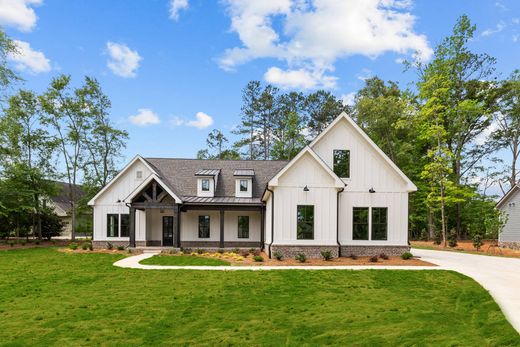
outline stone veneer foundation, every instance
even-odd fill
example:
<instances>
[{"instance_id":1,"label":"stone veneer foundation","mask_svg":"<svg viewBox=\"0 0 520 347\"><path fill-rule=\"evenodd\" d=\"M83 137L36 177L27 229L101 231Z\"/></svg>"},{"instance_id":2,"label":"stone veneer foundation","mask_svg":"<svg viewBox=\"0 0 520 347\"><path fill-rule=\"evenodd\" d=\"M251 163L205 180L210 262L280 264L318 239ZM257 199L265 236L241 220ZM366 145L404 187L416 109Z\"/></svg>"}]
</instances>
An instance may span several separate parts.
<instances>
[{"instance_id":1,"label":"stone veneer foundation","mask_svg":"<svg viewBox=\"0 0 520 347\"><path fill-rule=\"evenodd\" d=\"M299 253L304 253L309 258L322 258L321 252L327 250L331 251L333 257L338 257L338 246L310 246L278 245L271 245L271 257L275 252L279 252L286 258L294 258ZM383 253L389 256L399 256L410 250L410 246L349 246L341 245L341 257L347 257L351 255L362 256L371 256Z\"/></svg>"},{"instance_id":2,"label":"stone veneer foundation","mask_svg":"<svg viewBox=\"0 0 520 347\"><path fill-rule=\"evenodd\" d=\"M515 250L520 250L520 241L499 241L499 246L502 247L509 248Z\"/></svg>"},{"instance_id":3,"label":"stone veneer foundation","mask_svg":"<svg viewBox=\"0 0 520 347\"><path fill-rule=\"evenodd\" d=\"M399 256L406 252L410 251L410 246L357 246L351 245L347 246L342 244L341 249L341 254L343 257L347 257L351 255L362 256L371 256L378 255L383 253L389 256Z\"/></svg>"},{"instance_id":4,"label":"stone veneer foundation","mask_svg":"<svg viewBox=\"0 0 520 347\"><path fill-rule=\"evenodd\" d=\"M293 258L299 253L303 253L309 258L321 258L321 252L327 250L331 251L333 257L338 257L338 246L308 246L304 245L300 246L288 245L271 245L271 258L276 251L282 254L284 258Z\"/></svg>"}]
</instances>

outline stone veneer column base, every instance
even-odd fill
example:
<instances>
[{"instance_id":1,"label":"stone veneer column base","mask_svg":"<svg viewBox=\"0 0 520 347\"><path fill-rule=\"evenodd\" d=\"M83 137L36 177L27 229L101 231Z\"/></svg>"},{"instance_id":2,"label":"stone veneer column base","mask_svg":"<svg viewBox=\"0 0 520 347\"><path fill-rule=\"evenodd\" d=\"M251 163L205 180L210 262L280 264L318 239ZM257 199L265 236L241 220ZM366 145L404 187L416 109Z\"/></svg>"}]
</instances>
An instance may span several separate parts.
<instances>
[{"instance_id":1,"label":"stone veneer column base","mask_svg":"<svg viewBox=\"0 0 520 347\"><path fill-rule=\"evenodd\" d=\"M117 247L121 246L125 247L129 246L129 241L92 241L92 245L94 249L105 249L107 248L107 244L110 243L112 244L114 248Z\"/></svg>"},{"instance_id":2,"label":"stone veneer column base","mask_svg":"<svg viewBox=\"0 0 520 347\"><path fill-rule=\"evenodd\" d=\"M499 241L499 246L502 247L509 248L515 250L520 250L520 241Z\"/></svg>"},{"instance_id":3,"label":"stone veneer column base","mask_svg":"<svg viewBox=\"0 0 520 347\"><path fill-rule=\"evenodd\" d=\"M351 255L362 256L371 256L378 255L383 253L389 256L398 256L402 255L402 253L411 251L409 246L388 246L380 245L376 246L356 245L341 245L341 253L342 257L347 257Z\"/></svg>"},{"instance_id":4,"label":"stone veneer column base","mask_svg":"<svg viewBox=\"0 0 520 347\"><path fill-rule=\"evenodd\" d=\"M273 244L271 247L272 256L276 251L282 254L284 258L293 258L299 253L303 253L309 258L321 258L321 252L326 250L331 251L333 257L338 257L338 246L332 246L298 245L279 245Z\"/></svg>"}]
</instances>

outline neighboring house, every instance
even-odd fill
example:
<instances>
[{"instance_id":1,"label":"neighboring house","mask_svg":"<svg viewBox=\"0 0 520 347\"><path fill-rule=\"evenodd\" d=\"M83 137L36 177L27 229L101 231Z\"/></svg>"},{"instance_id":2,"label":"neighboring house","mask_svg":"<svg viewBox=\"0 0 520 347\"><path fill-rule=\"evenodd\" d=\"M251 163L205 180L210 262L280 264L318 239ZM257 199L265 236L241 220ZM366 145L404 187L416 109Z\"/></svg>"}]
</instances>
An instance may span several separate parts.
<instances>
[{"instance_id":1,"label":"neighboring house","mask_svg":"<svg viewBox=\"0 0 520 347\"><path fill-rule=\"evenodd\" d=\"M277 161L254 161L167 159L135 157L126 167L89 202L94 212L94 247L105 247L108 241L114 245L208 248L258 247L264 249L270 256L275 252L280 252L289 258L302 251L310 257L319 257L322 250L331 250L334 255L372 255L382 253L397 255L408 250L408 194L416 190L415 186L402 172L344 112L334 120L324 131L289 162Z\"/></svg>"},{"instance_id":2,"label":"neighboring house","mask_svg":"<svg viewBox=\"0 0 520 347\"><path fill-rule=\"evenodd\" d=\"M62 232L60 236L66 238L71 238L72 228L71 203L70 202L70 187L68 183L62 182L54 182L58 187L59 193L55 196L51 197L49 203L49 207L51 207L58 216L62 222L64 227ZM72 187L75 191L76 196L79 200L85 194L80 185L72 185ZM77 216L77 224L79 224L86 219L91 219L91 216L85 214Z\"/></svg>"},{"instance_id":3,"label":"neighboring house","mask_svg":"<svg viewBox=\"0 0 520 347\"><path fill-rule=\"evenodd\" d=\"M495 207L505 214L506 218L506 222L499 236L499 245L502 246L514 249L520 249L520 186L517 184L510 189L500 200Z\"/></svg>"}]
</instances>

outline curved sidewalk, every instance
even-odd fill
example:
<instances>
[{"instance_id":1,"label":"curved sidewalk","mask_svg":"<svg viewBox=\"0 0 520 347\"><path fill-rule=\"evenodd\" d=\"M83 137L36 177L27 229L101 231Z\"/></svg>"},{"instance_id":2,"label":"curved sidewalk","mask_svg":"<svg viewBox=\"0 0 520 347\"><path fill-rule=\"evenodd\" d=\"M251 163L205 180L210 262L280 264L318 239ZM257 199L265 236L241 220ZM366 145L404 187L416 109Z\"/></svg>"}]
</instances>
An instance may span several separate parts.
<instances>
[{"instance_id":1,"label":"curved sidewalk","mask_svg":"<svg viewBox=\"0 0 520 347\"><path fill-rule=\"evenodd\" d=\"M152 270L202 270L225 271L254 270L252 271L269 270L353 270L379 269L384 270L438 270L444 268L437 266L399 266L369 265L365 265L347 266L343 265L329 266L311 266L307 265L301 266L266 266L262 265L248 266L180 266L154 265L144 265L139 262L143 260L159 254L159 252L147 252L145 253L125 258L114 263L115 266L123 268L143 269Z\"/></svg>"}]
</instances>

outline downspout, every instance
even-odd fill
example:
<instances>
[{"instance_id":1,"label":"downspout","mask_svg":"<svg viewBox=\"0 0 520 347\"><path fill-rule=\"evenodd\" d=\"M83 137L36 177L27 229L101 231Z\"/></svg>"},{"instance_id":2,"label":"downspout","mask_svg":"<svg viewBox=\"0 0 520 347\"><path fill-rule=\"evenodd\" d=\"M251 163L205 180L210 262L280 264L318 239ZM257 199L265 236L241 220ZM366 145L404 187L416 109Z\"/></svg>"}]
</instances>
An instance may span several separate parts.
<instances>
[{"instance_id":1,"label":"downspout","mask_svg":"<svg viewBox=\"0 0 520 347\"><path fill-rule=\"evenodd\" d=\"M339 239L339 216L340 210L339 205L340 199L340 195L345 189L344 187L337 191L337 217L336 215L337 223L336 227L337 231L337 237L338 253L338 257L341 257L341 245Z\"/></svg>"},{"instance_id":2,"label":"downspout","mask_svg":"<svg viewBox=\"0 0 520 347\"><path fill-rule=\"evenodd\" d=\"M266 186L266 190L270 192L272 196L271 213L271 240L269 244L269 249L268 255L271 260L272 256L272 251L271 251L273 240L274 242L274 201L275 203L274 196L274 191L268 188L270 187Z\"/></svg>"}]
</instances>

